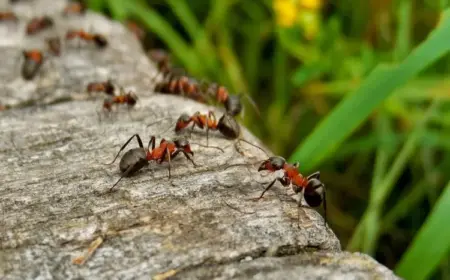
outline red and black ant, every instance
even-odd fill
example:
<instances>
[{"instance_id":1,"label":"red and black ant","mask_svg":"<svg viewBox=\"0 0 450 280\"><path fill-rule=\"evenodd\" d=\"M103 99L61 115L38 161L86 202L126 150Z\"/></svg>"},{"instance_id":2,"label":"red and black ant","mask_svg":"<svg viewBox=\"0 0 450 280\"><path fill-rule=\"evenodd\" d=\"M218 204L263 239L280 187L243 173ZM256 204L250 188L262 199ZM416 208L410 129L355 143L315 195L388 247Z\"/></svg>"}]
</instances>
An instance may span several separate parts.
<instances>
[{"instance_id":1,"label":"red and black ant","mask_svg":"<svg viewBox=\"0 0 450 280\"><path fill-rule=\"evenodd\" d=\"M85 14L86 10L86 6L82 3L75 1L71 2L69 2L63 11L63 15L67 16L68 15L80 15Z\"/></svg>"},{"instance_id":2,"label":"red and black ant","mask_svg":"<svg viewBox=\"0 0 450 280\"><path fill-rule=\"evenodd\" d=\"M171 162L180 152L197 168L197 164L191 158L194 154L191 149L190 144L187 139L181 138L171 141L167 140L163 138L160 142L159 146L155 147L156 137L152 136L146 149L144 147L141 138L137 133L131 136L120 149L113 161L108 164L113 164L121 152L130 142L135 136L137 140L140 148L134 148L129 150L122 156L119 167L122 174L120 178L110 189L110 191L120 182L123 177L131 176L144 167L148 165L150 161L155 161L160 164L164 161L168 161L169 179L171 176Z\"/></svg>"},{"instance_id":3,"label":"red and black ant","mask_svg":"<svg viewBox=\"0 0 450 280\"><path fill-rule=\"evenodd\" d=\"M87 91L88 93L97 92L103 92L109 95L113 96L114 94L115 88L111 81L112 80L108 80L104 82L92 82L87 85Z\"/></svg>"},{"instance_id":4,"label":"red and black ant","mask_svg":"<svg viewBox=\"0 0 450 280\"><path fill-rule=\"evenodd\" d=\"M25 50L22 52L24 59L21 70L22 77L26 80L32 80L35 76L41 67L44 61L44 57L43 53L39 50L35 49L27 51Z\"/></svg>"},{"instance_id":5,"label":"red and black ant","mask_svg":"<svg viewBox=\"0 0 450 280\"><path fill-rule=\"evenodd\" d=\"M44 17L34 18L28 23L26 27L26 31L27 35L32 35L42 31L51 27L55 24L54 23L53 19L47 16L42 16Z\"/></svg>"},{"instance_id":6,"label":"red and black ant","mask_svg":"<svg viewBox=\"0 0 450 280\"><path fill-rule=\"evenodd\" d=\"M192 123L191 134L196 125L201 129L206 128L207 146L208 148L209 144L209 130L218 131L226 138L236 140L235 145L236 150L240 152L240 150L237 146L237 143L241 141L246 143L261 150L266 153L262 148L242 138L241 137L241 130L240 126L233 116L227 113L225 113L217 122L214 112L210 111L209 110L208 114L200 114L200 112L197 112L191 116L185 113L180 116L177 120L175 124L175 132L178 133ZM160 120L155 122L146 126L148 127L160 121Z\"/></svg>"},{"instance_id":7,"label":"red and black ant","mask_svg":"<svg viewBox=\"0 0 450 280\"><path fill-rule=\"evenodd\" d=\"M92 41L98 48L102 48L107 47L108 43L107 39L103 36L104 35L85 32L82 28L78 30L69 30L66 34L65 38L67 39L65 40L72 40L76 38L78 38L87 42L88 42Z\"/></svg>"},{"instance_id":8,"label":"red and black ant","mask_svg":"<svg viewBox=\"0 0 450 280\"><path fill-rule=\"evenodd\" d=\"M163 93L176 94L180 94L194 100L202 103L206 103L206 98L200 91L200 86L198 82L194 79L186 76L174 77L176 76L171 76L168 80L158 83L155 87L155 91Z\"/></svg>"},{"instance_id":9,"label":"red and black ant","mask_svg":"<svg viewBox=\"0 0 450 280\"><path fill-rule=\"evenodd\" d=\"M268 185L257 199L261 199L268 190L278 181L285 187L292 185L292 189L296 194L301 193L300 198L298 203L298 207L305 207L302 203L303 197L310 207L319 207L323 202L325 227L327 222L326 209L326 196L325 185L320 180L320 172L316 172L306 177L303 176L298 170L299 163L290 164L283 158L279 156L273 156L263 162L259 167L258 172L265 170L272 172L283 170L284 172L283 176L275 179Z\"/></svg>"},{"instance_id":10,"label":"red and black ant","mask_svg":"<svg viewBox=\"0 0 450 280\"><path fill-rule=\"evenodd\" d=\"M0 22L17 22L18 20L17 16L12 12L0 12Z\"/></svg>"},{"instance_id":11,"label":"red and black ant","mask_svg":"<svg viewBox=\"0 0 450 280\"><path fill-rule=\"evenodd\" d=\"M119 95L110 97L106 99L105 100L103 104L103 109L109 112L113 111L112 110L112 105L127 104L129 109L133 107L134 107L138 99L138 97L132 92L124 93L122 88L121 90L121 94Z\"/></svg>"},{"instance_id":12,"label":"red and black ant","mask_svg":"<svg viewBox=\"0 0 450 280\"><path fill-rule=\"evenodd\" d=\"M61 52L61 41L59 37L50 37L52 38L47 38L46 41L48 47L51 53L56 56L60 56Z\"/></svg>"}]
</instances>

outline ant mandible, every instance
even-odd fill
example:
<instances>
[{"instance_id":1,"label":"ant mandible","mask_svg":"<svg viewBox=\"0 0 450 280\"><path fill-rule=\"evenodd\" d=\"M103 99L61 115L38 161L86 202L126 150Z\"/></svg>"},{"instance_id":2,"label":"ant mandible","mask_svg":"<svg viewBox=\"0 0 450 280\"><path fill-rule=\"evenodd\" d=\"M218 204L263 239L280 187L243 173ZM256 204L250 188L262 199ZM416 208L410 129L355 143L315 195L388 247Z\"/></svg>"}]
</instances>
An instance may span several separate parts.
<instances>
[{"instance_id":1,"label":"ant mandible","mask_svg":"<svg viewBox=\"0 0 450 280\"><path fill-rule=\"evenodd\" d=\"M109 80L102 82L92 82L87 85L87 91L88 93L97 92L103 92L109 95L113 96L114 94L115 88L111 80L107 79Z\"/></svg>"},{"instance_id":2,"label":"ant mandible","mask_svg":"<svg viewBox=\"0 0 450 280\"><path fill-rule=\"evenodd\" d=\"M155 147L156 136L152 136L146 149L144 147L141 139L138 134L135 134L128 139L118 152L113 161L108 164L113 164L121 152L131 141L135 136L140 147L128 150L122 157L119 166L120 170L122 174L120 178L110 189L110 191L120 182L123 177L131 176L144 167L148 165L150 161L155 161L160 164L164 161L168 161L169 180L171 176L171 162L180 152L196 167L198 166L189 155L193 156L194 154L191 149L190 144L187 139L181 138L171 141L167 140L163 138L160 142L159 146Z\"/></svg>"},{"instance_id":3,"label":"ant mandible","mask_svg":"<svg viewBox=\"0 0 450 280\"><path fill-rule=\"evenodd\" d=\"M99 48L105 48L108 44L108 43L107 39L103 35L95 33L90 33L86 32L82 29L78 29L80 30L71 30L67 31L66 36L65 35L66 40L72 40L76 38L78 38L87 42L92 41Z\"/></svg>"},{"instance_id":4,"label":"ant mandible","mask_svg":"<svg viewBox=\"0 0 450 280\"><path fill-rule=\"evenodd\" d=\"M32 80L35 76L41 67L43 63L44 59L44 55L43 54L40 50L35 49L27 51L25 49L22 53L24 58L24 60L21 71L22 77L26 80Z\"/></svg>"},{"instance_id":5,"label":"ant mandible","mask_svg":"<svg viewBox=\"0 0 450 280\"><path fill-rule=\"evenodd\" d=\"M296 194L301 193L298 205L300 212L300 207L305 207L302 203L303 197L310 207L319 207L323 202L325 227L327 223L326 208L326 196L325 185L320 180L320 172L318 171L306 177L303 176L298 170L299 164L298 162L291 164L287 163L285 159L279 156L273 156L263 162L258 168L258 172L265 170L272 172L283 170L284 172L283 176L275 179L268 185L257 199L261 199L268 190L278 181L285 187L291 185L293 190Z\"/></svg>"},{"instance_id":6,"label":"ant mandible","mask_svg":"<svg viewBox=\"0 0 450 280\"><path fill-rule=\"evenodd\" d=\"M53 19L47 16L42 16L44 17L34 18L28 23L26 27L26 31L27 35L32 35L42 31L51 27L54 25Z\"/></svg>"}]
</instances>

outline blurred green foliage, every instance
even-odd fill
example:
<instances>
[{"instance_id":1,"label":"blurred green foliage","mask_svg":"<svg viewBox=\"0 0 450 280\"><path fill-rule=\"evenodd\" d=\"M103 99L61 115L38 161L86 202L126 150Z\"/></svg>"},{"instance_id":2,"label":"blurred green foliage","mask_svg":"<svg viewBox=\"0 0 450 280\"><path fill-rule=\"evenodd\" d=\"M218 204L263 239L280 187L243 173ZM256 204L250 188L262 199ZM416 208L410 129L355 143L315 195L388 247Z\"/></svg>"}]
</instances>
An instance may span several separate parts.
<instances>
[{"instance_id":1,"label":"blurred green foliage","mask_svg":"<svg viewBox=\"0 0 450 280\"><path fill-rule=\"evenodd\" d=\"M450 1L446 0L252 0L205 0L201 1L171 0L148 1L142 0L89 0L89 7L121 21L132 19L142 24L149 34L144 41L144 48L164 47L168 49L179 64L195 77L221 83L234 92L246 92L256 101L262 114L258 116L251 106L246 106L244 123L276 153L300 162L300 172L307 173L319 169L326 185L331 226L347 250L367 252L392 269L408 279L450 279L449 249L450 245L450 223L446 223L450 207L448 190L441 196L450 176L450 118L450 82L447 74L450 68L450 13L445 11Z\"/></svg>"}]
</instances>

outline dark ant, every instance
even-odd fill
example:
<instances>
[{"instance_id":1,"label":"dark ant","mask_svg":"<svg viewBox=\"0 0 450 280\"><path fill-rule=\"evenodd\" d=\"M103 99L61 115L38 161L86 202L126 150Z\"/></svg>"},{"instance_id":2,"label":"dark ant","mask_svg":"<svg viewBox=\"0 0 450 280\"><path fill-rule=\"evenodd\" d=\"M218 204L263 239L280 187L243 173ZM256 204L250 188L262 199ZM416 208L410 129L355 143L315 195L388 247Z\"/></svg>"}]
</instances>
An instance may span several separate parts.
<instances>
[{"instance_id":1,"label":"dark ant","mask_svg":"<svg viewBox=\"0 0 450 280\"><path fill-rule=\"evenodd\" d=\"M172 67L170 59L170 56L165 50L161 49L151 49L147 53L151 60L155 62L157 65L158 70L164 75L168 75L172 71Z\"/></svg>"},{"instance_id":2,"label":"dark ant","mask_svg":"<svg viewBox=\"0 0 450 280\"><path fill-rule=\"evenodd\" d=\"M116 96L113 96L109 98L105 99L104 103L103 104L103 109L109 112L113 111L112 110L112 106L114 105L123 104L127 104L129 109L130 108L134 107L138 99L138 97L132 92L124 93L123 89L121 89L121 94Z\"/></svg>"},{"instance_id":3,"label":"dark ant","mask_svg":"<svg viewBox=\"0 0 450 280\"><path fill-rule=\"evenodd\" d=\"M108 80L104 82L92 82L87 85L87 91L88 93L97 92L103 92L109 95L113 96L114 94L115 88L111 81L112 80Z\"/></svg>"},{"instance_id":4,"label":"dark ant","mask_svg":"<svg viewBox=\"0 0 450 280\"><path fill-rule=\"evenodd\" d=\"M22 77L26 80L32 80L35 76L41 67L44 61L44 57L43 53L39 50L34 49L28 51L24 50L22 53L24 58L24 60L21 71Z\"/></svg>"},{"instance_id":5,"label":"dark ant","mask_svg":"<svg viewBox=\"0 0 450 280\"><path fill-rule=\"evenodd\" d=\"M171 141L167 140L163 138L160 142L159 146L155 147L156 137L152 136L146 149L144 147L140 137L137 133L131 136L120 149L113 161L108 164L113 164L121 152L130 142L136 136L140 148L134 148L129 150L122 156L119 167L122 174L120 178L110 189L110 191L120 182L123 177L131 176L144 167L148 165L150 161L155 161L160 164L164 161L168 161L169 180L171 176L171 162L180 152L196 167L198 166L189 155L193 156L194 154L191 149L190 144L187 139L181 138Z\"/></svg>"},{"instance_id":6,"label":"dark ant","mask_svg":"<svg viewBox=\"0 0 450 280\"><path fill-rule=\"evenodd\" d=\"M144 38L146 34L145 30L135 22L131 21L127 21L126 24L127 28L135 35L138 40L142 41Z\"/></svg>"},{"instance_id":7,"label":"dark ant","mask_svg":"<svg viewBox=\"0 0 450 280\"><path fill-rule=\"evenodd\" d=\"M65 8L64 7L63 14L64 16L71 15L80 15L85 14L86 10L86 6L82 3L74 1L73 2L69 2Z\"/></svg>"},{"instance_id":8,"label":"dark ant","mask_svg":"<svg viewBox=\"0 0 450 280\"><path fill-rule=\"evenodd\" d=\"M32 35L42 31L51 27L54 25L54 20L47 16L43 16L45 17L34 18L28 23L26 27L26 31L27 35Z\"/></svg>"},{"instance_id":9,"label":"dark ant","mask_svg":"<svg viewBox=\"0 0 450 280\"><path fill-rule=\"evenodd\" d=\"M56 56L60 56L61 52L61 41L59 37L50 37L52 38L47 38L46 41L48 47L51 53Z\"/></svg>"},{"instance_id":10,"label":"dark ant","mask_svg":"<svg viewBox=\"0 0 450 280\"><path fill-rule=\"evenodd\" d=\"M285 187L292 184L292 189L296 194L301 193L298 205L300 212L300 207L305 207L302 203L303 197L310 207L319 207L323 201L325 227L327 223L326 208L326 196L325 185L320 180L320 173L319 171L305 177L298 171L299 164L298 162L291 164L287 163L285 159L279 156L273 156L263 162L258 168L258 172L265 170L272 172L283 170L284 172L283 176L275 179L268 185L257 199L261 199L268 190L273 186L276 181L279 181Z\"/></svg>"},{"instance_id":11,"label":"dark ant","mask_svg":"<svg viewBox=\"0 0 450 280\"><path fill-rule=\"evenodd\" d=\"M12 12L0 12L0 22L17 22L18 20L17 16Z\"/></svg>"},{"instance_id":12,"label":"dark ant","mask_svg":"<svg viewBox=\"0 0 450 280\"><path fill-rule=\"evenodd\" d=\"M86 32L82 29L78 30L69 30L66 34L65 38L67 39L65 40L72 40L76 38L89 42L90 41L94 42L95 45L99 48L103 48L107 46L108 45L108 41L107 40L103 35L99 34L90 33Z\"/></svg>"},{"instance_id":13,"label":"dark ant","mask_svg":"<svg viewBox=\"0 0 450 280\"><path fill-rule=\"evenodd\" d=\"M239 148L237 147L237 143L240 141L244 142L263 151L263 152L267 154L262 148L240 137L241 135L241 129L238 123L232 115L225 113L217 122L214 112L210 111L209 110L208 114L201 114L197 112L191 116L185 113L180 116L177 120L175 124L175 132L178 133L183 129L187 127L191 123L193 123L191 130L191 134L195 126L197 126L201 129L206 128L207 144L207 148L209 145L209 130L218 131L224 136L229 139L236 140L235 145L236 150L241 153ZM160 120L155 122L146 126L148 127L160 121Z\"/></svg>"}]
</instances>

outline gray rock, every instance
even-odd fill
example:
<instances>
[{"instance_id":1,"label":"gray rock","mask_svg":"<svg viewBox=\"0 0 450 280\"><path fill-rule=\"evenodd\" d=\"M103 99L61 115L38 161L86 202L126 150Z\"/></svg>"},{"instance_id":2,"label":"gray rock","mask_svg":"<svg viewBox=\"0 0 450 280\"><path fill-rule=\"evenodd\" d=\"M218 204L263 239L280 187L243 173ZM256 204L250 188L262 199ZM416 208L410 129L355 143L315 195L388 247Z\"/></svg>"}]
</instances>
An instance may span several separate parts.
<instances>
[{"instance_id":1,"label":"gray rock","mask_svg":"<svg viewBox=\"0 0 450 280\"><path fill-rule=\"evenodd\" d=\"M223 153L217 149L203 147L206 141L204 132L193 133L191 141L198 168L181 156L172 162L172 178L168 179L167 164L152 163L134 176L122 179L115 192L107 192L120 176L118 164L106 165L126 140L135 133L139 133L146 144L152 134L160 138L172 139L177 135L170 129L179 113L214 110L218 116L222 111L180 97L156 94L152 90L157 72L153 64L146 59L137 41L118 23L91 12L85 16L66 19L58 15L64 6L64 1L37 0L14 5L13 9L20 17L19 25L0 25L2 64L0 68L0 102L14 108L0 113L0 279L67 279L80 278L129 279L154 277L159 280L172 276L179 279L280 278L300 278L371 279L375 277L395 278L390 271L364 255L341 253L339 241L329 227L324 227L322 216L313 209L298 208L292 191L277 185L260 201L252 200L275 175L263 177L256 170L257 163L268 157L263 152L244 143L240 144L243 154L237 152L234 143L215 132L210 133L210 145L223 148ZM49 58L41 72L31 82L20 78L20 53L23 48L42 48L42 40L51 33L63 35L67 29L81 27L105 34L111 43L104 51L88 45L77 47L66 45L60 58ZM103 116L101 94L88 95L85 91L87 83L109 78L126 89L135 91L140 98L135 108L129 111L120 108L109 117ZM27 19L43 14L53 15L58 25L53 29L29 38L23 34ZM85 254L91 242L103 241L83 265L75 264L74 259ZM258 141L244 129L242 137L260 146ZM4 11L9 8L7 1L1 0L0 5ZM138 146L134 140L129 148Z\"/></svg>"}]
</instances>

